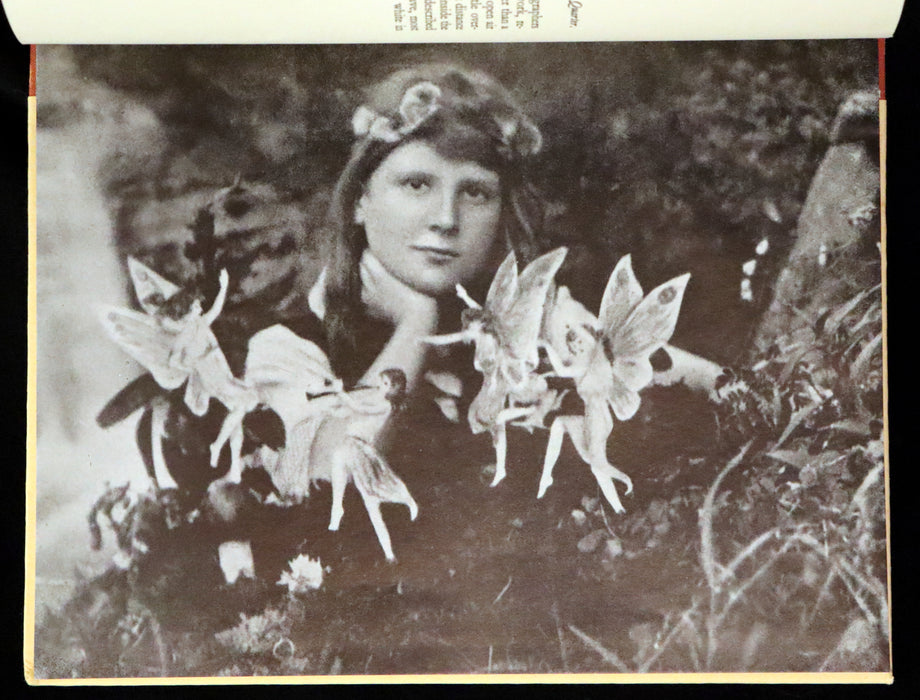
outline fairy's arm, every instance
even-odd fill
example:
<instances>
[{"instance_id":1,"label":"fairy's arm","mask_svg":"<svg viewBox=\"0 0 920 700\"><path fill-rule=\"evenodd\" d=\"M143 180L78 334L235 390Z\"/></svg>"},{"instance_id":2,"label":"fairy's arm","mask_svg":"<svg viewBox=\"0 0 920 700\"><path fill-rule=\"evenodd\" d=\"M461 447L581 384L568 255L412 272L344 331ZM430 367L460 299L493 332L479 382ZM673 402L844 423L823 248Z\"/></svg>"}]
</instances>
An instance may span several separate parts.
<instances>
[{"instance_id":1,"label":"fairy's arm","mask_svg":"<svg viewBox=\"0 0 920 700\"><path fill-rule=\"evenodd\" d=\"M372 392L371 399L363 401L357 400L348 392L342 392L338 394L343 404L355 412L370 415L377 415L387 413L390 409L390 404L382 397L378 396L380 390L374 389L358 390L363 395Z\"/></svg>"},{"instance_id":2,"label":"fairy's arm","mask_svg":"<svg viewBox=\"0 0 920 700\"><path fill-rule=\"evenodd\" d=\"M221 313L226 299L229 285L229 276L227 270L222 270L219 277L220 287L219 291L211 307L202 317L209 327Z\"/></svg>"},{"instance_id":3,"label":"fairy's arm","mask_svg":"<svg viewBox=\"0 0 920 700\"><path fill-rule=\"evenodd\" d=\"M448 345L456 343L468 342L472 340L474 336L467 331L459 331L454 333L421 337L421 341L430 345Z\"/></svg>"},{"instance_id":4,"label":"fairy's arm","mask_svg":"<svg viewBox=\"0 0 920 700\"><path fill-rule=\"evenodd\" d=\"M723 371L721 366L705 358L681 349L671 345L664 345L662 348L670 358L671 366L665 370L657 372L653 375L652 384L666 386L682 383L691 389L708 393L711 398L716 401L721 400L715 388L716 381Z\"/></svg>"},{"instance_id":5,"label":"fairy's arm","mask_svg":"<svg viewBox=\"0 0 920 700\"><path fill-rule=\"evenodd\" d=\"M579 378L584 372L584 367L579 363L572 361L566 363L550 343L544 343L542 346L546 352L551 366L557 376L564 378Z\"/></svg>"}]
</instances>

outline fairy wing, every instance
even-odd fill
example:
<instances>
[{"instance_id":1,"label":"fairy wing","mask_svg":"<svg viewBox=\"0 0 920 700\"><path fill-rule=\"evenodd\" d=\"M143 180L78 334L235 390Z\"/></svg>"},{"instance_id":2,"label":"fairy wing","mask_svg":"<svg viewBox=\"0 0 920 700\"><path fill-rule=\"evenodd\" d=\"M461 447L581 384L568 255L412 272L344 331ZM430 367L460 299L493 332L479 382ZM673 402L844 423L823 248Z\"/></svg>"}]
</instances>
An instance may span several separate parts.
<instances>
[{"instance_id":1,"label":"fairy wing","mask_svg":"<svg viewBox=\"0 0 920 700\"><path fill-rule=\"evenodd\" d=\"M170 356L178 337L177 332L167 328L154 317L125 309L104 306L100 321L110 337L130 355L148 370L160 386L166 389L177 389L188 376L188 371L170 364Z\"/></svg>"},{"instance_id":2,"label":"fairy wing","mask_svg":"<svg viewBox=\"0 0 920 700\"><path fill-rule=\"evenodd\" d=\"M519 276L512 301L496 317L500 343L502 350L513 358L524 361L534 368L538 365L538 342L548 295L554 277L567 253L567 248L561 247L541 256L529 264Z\"/></svg>"},{"instance_id":3,"label":"fairy wing","mask_svg":"<svg viewBox=\"0 0 920 700\"><path fill-rule=\"evenodd\" d=\"M632 270L630 256L624 256L617 264L609 279L602 300L598 318L602 341L594 346L584 374L577 384L581 396L603 397L618 420L629 420L637 411L640 404L639 390L650 384L653 374L649 356L669 340L675 329L684 291L691 275L686 274L673 279L657 287L643 298L641 288Z\"/></svg>"},{"instance_id":4,"label":"fairy wing","mask_svg":"<svg viewBox=\"0 0 920 700\"><path fill-rule=\"evenodd\" d=\"M163 302L175 295L180 290L179 286L167 280L135 258L129 256L128 261L129 272L137 298L143 310L149 314L157 314Z\"/></svg>"},{"instance_id":5,"label":"fairy wing","mask_svg":"<svg viewBox=\"0 0 920 700\"><path fill-rule=\"evenodd\" d=\"M496 272L488 291L484 307L487 313L494 317L501 317L512 306L517 288L518 278L516 254L512 250L506 257Z\"/></svg>"},{"instance_id":6,"label":"fairy wing","mask_svg":"<svg viewBox=\"0 0 920 700\"><path fill-rule=\"evenodd\" d=\"M641 400L638 389L627 385L619 375L619 367L611 364L602 351L592 353L591 358L581 379L577 381L576 388L585 405L586 417L592 420L596 418L593 414L601 412L600 407L608 405L618 420L625 421L633 417L638 410Z\"/></svg>"},{"instance_id":7,"label":"fairy wing","mask_svg":"<svg viewBox=\"0 0 920 700\"><path fill-rule=\"evenodd\" d=\"M625 255L618 262L610 276L603 295L598 316L599 327L603 334L612 339L616 332L641 301L643 296L642 289L632 269L630 255Z\"/></svg>"},{"instance_id":8,"label":"fairy wing","mask_svg":"<svg viewBox=\"0 0 920 700\"><path fill-rule=\"evenodd\" d=\"M410 517L413 521L417 517L418 507L405 484L376 449L369 443L357 437L347 437L344 445L357 459L350 460L352 481L364 499L379 502L406 504L410 511Z\"/></svg>"},{"instance_id":9,"label":"fairy wing","mask_svg":"<svg viewBox=\"0 0 920 700\"><path fill-rule=\"evenodd\" d=\"M647 357L669 340L675 329L684 292L690 277L689 273L668 281L652 290L636 307L621 326L613 331L608 338L610 353L615 357Z\"/></svg>"},{"instance_id":10,"label":"fairy wing","mask_svg":"<svg viewBox=\"0 0 920 700\"><path fill-rule=\"evenodd\" d=\"M245 381L257 390L262 401L278 414L288 430L312 413L307 394L317 394L341 388L341 382L335 377L329 361L324 352L315 344L298 336L280 323L258 332L250 339L245 371Z\"/></svg>"},{"instance_id":11,"label":"fairy wing","mask_svg":"<svg viewBox=\"0 0 920 700\"><path fill-rule=\"evenodd\" d=\"M186 319L180 323L166 325L160 317L118 308L104 308L101 321L109 336L151 373L157 384L168 390L177 389L187 380L184 395L185 403L195 415L202 416L207 412L210 398L215 397L231 409L243 399L247 389L233 375L212 331L198 319Z\"/></svg>"}]
</instances>

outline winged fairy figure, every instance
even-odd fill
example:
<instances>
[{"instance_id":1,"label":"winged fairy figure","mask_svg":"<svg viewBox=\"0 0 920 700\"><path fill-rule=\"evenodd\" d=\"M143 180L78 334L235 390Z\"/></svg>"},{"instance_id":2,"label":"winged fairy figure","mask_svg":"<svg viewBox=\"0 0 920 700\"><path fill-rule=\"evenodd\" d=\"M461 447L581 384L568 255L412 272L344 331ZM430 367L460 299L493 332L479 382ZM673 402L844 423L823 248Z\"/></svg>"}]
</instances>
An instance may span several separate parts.
<instances>
[{"instance_id":1,"label":"winged fairy figure","mask_svg":"<svg viewBox=\"0 0 920 700\"><path fill-rule=\"evenodd\" d=\"M546 415L560 405L561 393L549 388L545 376L538 374L540 335L548 294L555 276L567 253L567 248L561 247L534 259L519 275L516 256L513 251L506 257L496 272L483 305L473 300L461 285L457 285L457 294L469 307L462 314L462 330L456 333L426 338L426 343L437 344L469 342L475 343L474 366L484 376L481 389L469 407L467 419L473 433L490 431L496 456L496 466L492 487L501 482L506 476L507 437L506 426L510 424L527 428L542 427Z\"/></svg>"},{"instance_id":2,"label":"winged fairy figure","mask_svg":"<svg viewBox=\"0 0 920 700\"><path fill-rule=\"evenodd\" d=\"M557 416L552 423L538 493L541 498L552 483L552 471L560 453L564 436L568 434L582 460L588 464L605 497L616 512L624 511L613 481L619 481L625 485L627 495L633 488L628 475L610 464L605 453L615 419L625 422L634 416L640 405L640 391L652 382L654 373L650 359L652 354L667 343L675 329L683 297L690 275L685 273L660 285L645 295L631 267L631 258L627 254L618 263L608 279L597 318L573 298L566 287L556 289L543 332L543 347L557 376L571 378L584 405L584 415Z\"/></svg>"}]
</instances>

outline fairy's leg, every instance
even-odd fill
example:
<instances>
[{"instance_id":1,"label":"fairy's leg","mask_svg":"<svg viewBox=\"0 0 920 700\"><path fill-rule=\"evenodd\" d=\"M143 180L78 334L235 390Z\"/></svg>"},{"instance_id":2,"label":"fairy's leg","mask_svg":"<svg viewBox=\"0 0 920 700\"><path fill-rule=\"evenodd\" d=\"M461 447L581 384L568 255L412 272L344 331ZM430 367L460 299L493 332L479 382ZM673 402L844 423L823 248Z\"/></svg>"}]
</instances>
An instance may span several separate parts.
<instances>
[{"instance_id":1,"label":"fairy's leg","mask_svg":"<svg viewBox=\"0 0 920 700\"><path fill-rule=\"evenodd\" d=\"M387 561L394 562L395 556L392 547L389 533L381 514L379 500L363 492L361 494L366 508L379 542L385 554Z\"/></svg>"},{"instance_id":2,"label":"fairy's leg","mask_svg":"<svg viewBox=\"0 0 920 700\"><path fill-rule=\"evenodd\" d=\"M586 404L586 411L584 437L592 473L615 512L621 513L625 511L619 499L612 479L617 479L626 485L626 495L632 491L632 481L626 474L609 463L606 454L606 443L613 426L613 421L607 406L602 400L590 401Z\"/></svg>"},{"instance_id":3,"label":"fairy's leg","mask_svg":"<svg viewBox=\"0 0 920 700\"><path fill-rule=\"evenodd\" d=\"M595 450L593 454L589 438L588 419L577 417L572 419L567 427L573 443L579 455L589 466L604 495L616 513L625 512L612 481L615 472L628 480L628 477L607 462L605 453L599 458Z\"/></svg>"},{"instance_id":4,"label":"fairy's leg","mask_svg":"<svg viewBox=\"0 0 920 700\"><path fill-rule=\"evenodd\" d=\"M596 465L611 477L621 481L626 487L626 494L630 493L633 488L631 480L626 474L609 463L607 459L607 441L613 429L613 419L606 403L602 401L588 403L586 407L585 433L590 454L592 458L591 463Z\"/></svg>"},{"instance_id":5,"label":"fairy's leg","mask_svg":"<svg viewBox=\"0 0 920 700\"><path fill-rule=\"evenodd\" d=\"M496 457L496 471L491 486L493 487L500 483L506 476L506 469L505 464L506 460L507 446L506 426L502 423L498 423L492 429L493 444L495 449Z\"/></svg>"},{"instance_id":6,"label":"fairy's leg","mask_svg":"<svg viewBox=\"0 0 920 700\"><path fill-rule=\"evenodd\" d=\"M592 464L591 470L604 495L616 513L624 513L625 509L620 501L611 476L604 468L604 464L597 467Z\"/></svg>"},{"instance_id":7,"label":"fairy's leg","mask_svg":"<svg viewBox=\"0 0 920 700\"><path fill-rule=\"evenodd\" d=\"M217 467L221 452L224 446L231 438L237 430L241 430L242 422L245 415L245 411L239 410L228 412L223 422L217 437L210 447L210 463L212 467Z\"/></svg>"},{"instance_id":8,"label":"fairy's leg","mask_svg":"<svg viewBox=\"0 0 920 700\"><path fill-rule=\"evenodd\" d=\"M156 399L152 405L151 426L151 448L155 478L158 488L164 489L169 488L175 488L177 485L170 475L163 452L162 440L166 434L166 423L169 406L164 400Z\"/></svg>"},{"instance_id":9,"label":"fairy's leg","mask_svg":"<svg viewBox=\"0 0 920 700\"><path fill-rule=\"evenodd\" d=\"M558 459L566 432L574 434L569 425L574 421L581 421L580 417L568 416L559 416L551 424L537 498L542 498L547 488L553 483L552 472L554 466Z\"/></svg>"},{"instance_id":10,"label":"fairy's leg","mask_svg":"<svg viewBox=\"0 0 920 700\"><path fill-rule=\"evenodd\" d=\"M230 436L231 460L231 469L227 479L234 483L240 483L242 470L242 457L241 455L244 436L241 421Z\"/></svg>"},{"instance_id":11,"label":"fairy's leg","mask_svg":"<svg viewBox=\"0 0 920 700\"><path fill-rule=\"evenodd\" d=\"M332 461L330 465L330 479L332 490L332 503L329 530L338 530L340 522L344 514L343 503L344 494L348 479L346 456L342 454L343 450L339 449L333 451L331 457Z\"/></svg>"},{"instance_id":12,"label":"fairy's leg","mask_svg":"<svg viewBox=\"0 0 920 700\"><path fill-rule=\"evenodd\" d=\"M524 417L534 412L534 408L531 406L525 406L521 407L515 406L514 406L501 410L496 419L496 423L503 425L507 423Z\"/></svg>"}]
</instances>

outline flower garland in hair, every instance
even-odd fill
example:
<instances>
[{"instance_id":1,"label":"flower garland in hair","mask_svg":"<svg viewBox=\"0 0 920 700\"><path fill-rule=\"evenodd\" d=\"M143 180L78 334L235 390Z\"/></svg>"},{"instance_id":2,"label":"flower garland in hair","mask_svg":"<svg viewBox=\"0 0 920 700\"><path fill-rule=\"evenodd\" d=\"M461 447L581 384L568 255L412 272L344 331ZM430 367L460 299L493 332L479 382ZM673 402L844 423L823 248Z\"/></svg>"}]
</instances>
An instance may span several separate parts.
<instances>
[{"instance_id":1,"label":"flower garland in hair","mask_svg":"<svg viewBox=\"0 0 920 700\"><path fill-rule=\"evenodd\" d=\"M423 80L407 89L398 107L398 117L391 118L380 114L364 104L357 108L352 119L352 128L355 135L360 138L365 137L390 143L396 143L412 133L441 108L440 99L443 93L436 84ZM500 131L502 145L499 150L505 158L524 157L536 154L541 148L542 138L537 127L524 117L509 110L503 110L504 114L496 113L493 118Z\"/></svg>"}]
</instances>

